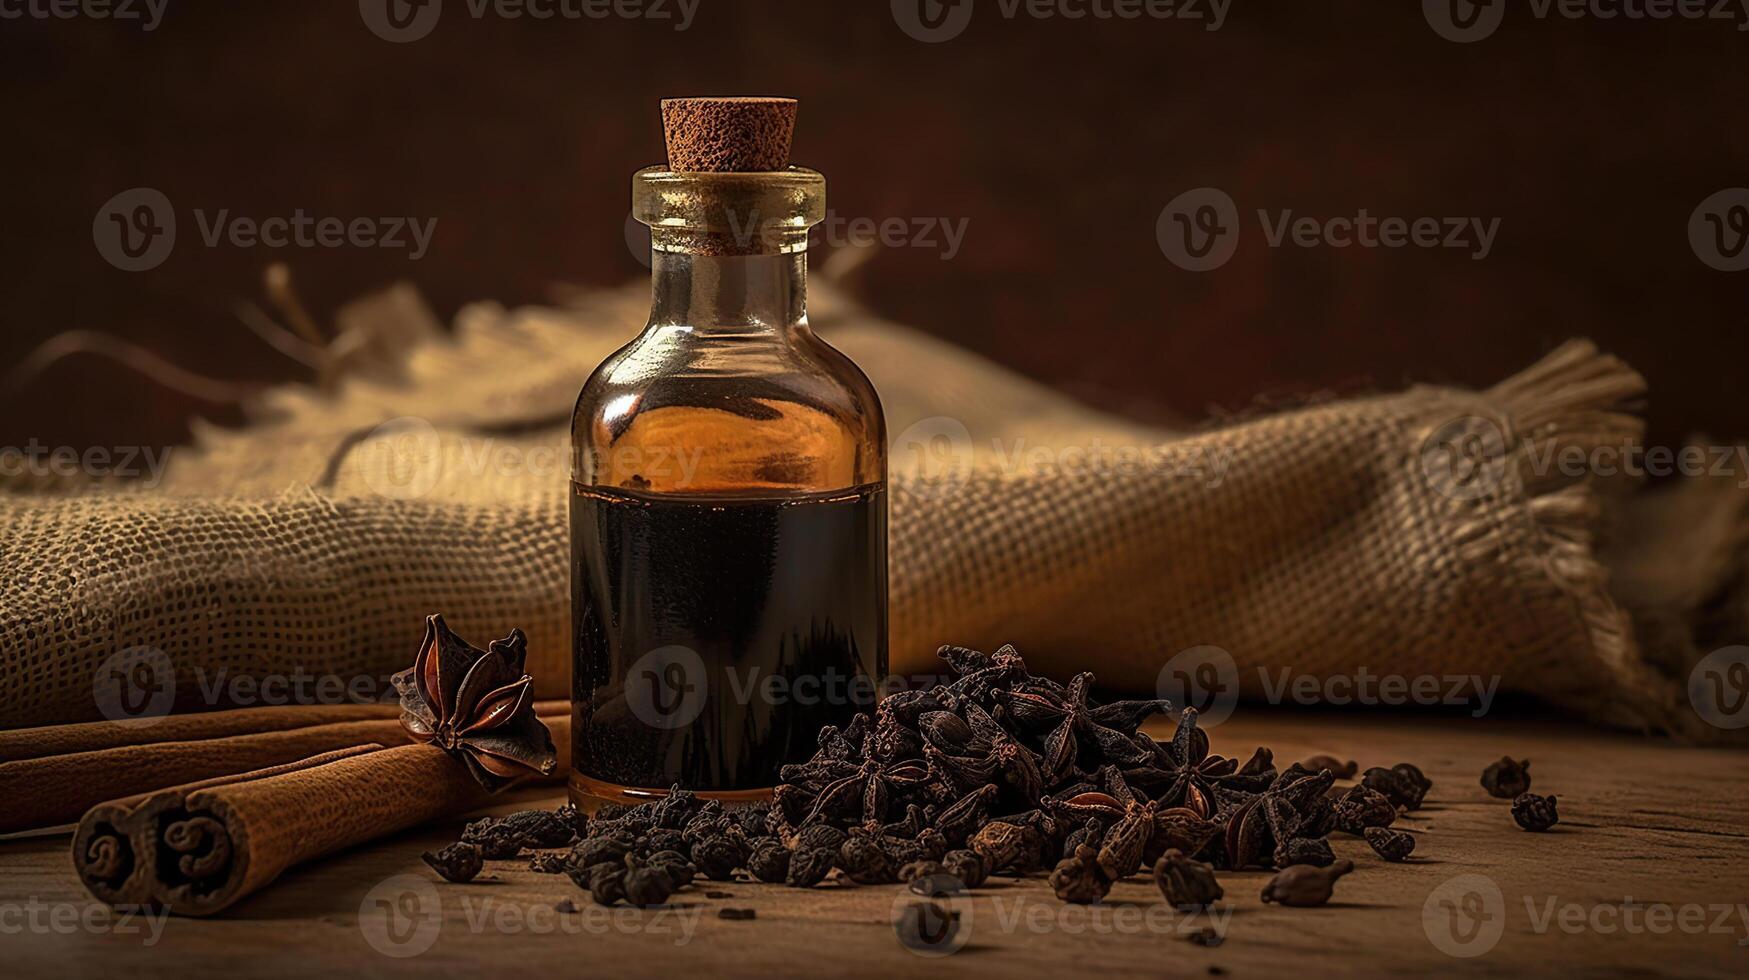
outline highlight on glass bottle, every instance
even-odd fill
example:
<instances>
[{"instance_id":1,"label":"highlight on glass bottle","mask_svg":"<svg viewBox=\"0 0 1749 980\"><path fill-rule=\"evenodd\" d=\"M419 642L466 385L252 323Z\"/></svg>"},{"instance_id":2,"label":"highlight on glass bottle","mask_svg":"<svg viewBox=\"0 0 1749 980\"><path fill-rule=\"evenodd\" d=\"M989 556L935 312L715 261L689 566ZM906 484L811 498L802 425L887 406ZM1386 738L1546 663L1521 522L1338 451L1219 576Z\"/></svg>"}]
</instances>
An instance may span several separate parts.
<instances>
[{"instance_id":1,"label":"highlight on glass bottle","mask_svg":"<svg viewBox=\"0 0 1749 980\"><path fill-rule=\"evenodd\" d=\"M574 643L572 795L582 803L647 798L678 784L707 796L751 799L778 782L778 768L811 754L822 725L842 725L872 705L886 671L886 439L878 397L858 367L811 332L806 315L806 232L824 216L824 178L809 170L719 173L651 169L634 177L634 215L652 228L652 308L645 330L601 365L583 388L573 420L574 468L570 499Z\"/></svg>"}]
</instances>

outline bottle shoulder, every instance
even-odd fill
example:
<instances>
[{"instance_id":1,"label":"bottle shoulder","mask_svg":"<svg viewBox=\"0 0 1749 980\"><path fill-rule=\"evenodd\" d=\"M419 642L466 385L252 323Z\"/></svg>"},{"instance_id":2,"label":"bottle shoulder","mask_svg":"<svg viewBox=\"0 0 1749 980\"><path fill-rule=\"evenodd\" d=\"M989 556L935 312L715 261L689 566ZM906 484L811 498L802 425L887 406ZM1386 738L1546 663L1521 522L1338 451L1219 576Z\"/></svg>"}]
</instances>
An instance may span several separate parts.
<instances>
[{"instance_id":1,"label":"bottle shoulder","mask_svg":"<svg viewBox=\"0 0 1749 980\"><path fill-rule=\"evenodd\" d=\"M885 427L878 396L866 376L850 359L807 330L693 331L683 327L651 327L605 360L582 388L573 416L574 478L579 484L660 493L823 492L885 481Z\"/></svg>"}]
</instances>

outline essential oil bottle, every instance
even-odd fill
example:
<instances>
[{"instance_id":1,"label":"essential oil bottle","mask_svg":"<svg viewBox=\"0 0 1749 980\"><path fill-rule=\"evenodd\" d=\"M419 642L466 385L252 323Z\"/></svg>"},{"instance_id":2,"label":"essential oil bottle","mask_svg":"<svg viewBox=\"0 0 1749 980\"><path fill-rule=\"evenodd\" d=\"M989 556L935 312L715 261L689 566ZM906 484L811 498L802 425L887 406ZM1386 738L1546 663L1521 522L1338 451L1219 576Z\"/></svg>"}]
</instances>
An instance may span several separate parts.
<instances>
[{"instance_id":1,"label":"essential oil bottle","mask_svg":"<svg viewBox=\"0 0 1749 980\"><path fill-rule=\"evenodd\" d=\"M573 419L573 477L570 498L574 648L572 797L581 804L650 798L675 785L725 800L759 798L777 783L779 767L812 754L822 725L846 725L857 712L870 710L887 669L885 431L879 399L863 372L809 328L806 307L807 230L825 217L824 177L787 164L797 104L788 99L675 99L662 103L670 166L642 170L633 177L633 215L652 229L652 309L645 331L602 363L582 390Z\"/></svg>"}]
</instances>

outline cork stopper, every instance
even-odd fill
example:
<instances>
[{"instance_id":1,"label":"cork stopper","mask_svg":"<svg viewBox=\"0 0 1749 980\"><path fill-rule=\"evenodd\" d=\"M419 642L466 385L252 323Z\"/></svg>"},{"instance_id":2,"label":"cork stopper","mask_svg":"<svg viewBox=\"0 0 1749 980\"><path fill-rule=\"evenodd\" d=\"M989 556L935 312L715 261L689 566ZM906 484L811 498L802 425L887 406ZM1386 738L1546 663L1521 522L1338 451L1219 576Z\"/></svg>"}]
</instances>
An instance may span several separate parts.
<instances>
[{"instance_id":1,"label":"cork stopper","mask_svg":"<svg viewBox=\"0 0 1749 980\"><path fill-rule=\"evenodd\" d=\"M787 168L798 103L790 98L735 97L731 98L682 98L662 100L662 105L669 169L675 172L778 172Z\"/></svg>"}]
</instances>

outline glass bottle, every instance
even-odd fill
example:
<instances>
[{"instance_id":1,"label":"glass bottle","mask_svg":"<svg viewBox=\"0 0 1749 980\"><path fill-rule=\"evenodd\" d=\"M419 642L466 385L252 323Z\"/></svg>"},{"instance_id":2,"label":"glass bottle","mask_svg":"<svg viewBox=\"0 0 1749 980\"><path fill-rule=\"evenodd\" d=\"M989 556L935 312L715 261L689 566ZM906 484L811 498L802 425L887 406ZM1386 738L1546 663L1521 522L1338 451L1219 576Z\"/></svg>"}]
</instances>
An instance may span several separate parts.
<instances>
[{"instance_id":1,"label":"glass bottle","mask_svg":"<svg viewBox=\"0 0 1749 980\"><path fill-rule=\"evenodd\" d=\"M650 798L676 785L724 800L759 798L778 782L778 768L812 754L822 725L846 725L856 712L870 710L886 671L886 445L883 414L873 387L854 363L812 333L806 315L807 230L824 218L824 177L810 170L684 174L650 167L634 177L634 216L652 228L652 309L645 331L602 363L583 388L573 418L573 484L570 499L574 641L572 797L582 804Z\"/></svg>"}]
</instances>

